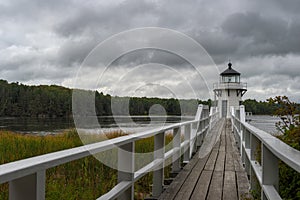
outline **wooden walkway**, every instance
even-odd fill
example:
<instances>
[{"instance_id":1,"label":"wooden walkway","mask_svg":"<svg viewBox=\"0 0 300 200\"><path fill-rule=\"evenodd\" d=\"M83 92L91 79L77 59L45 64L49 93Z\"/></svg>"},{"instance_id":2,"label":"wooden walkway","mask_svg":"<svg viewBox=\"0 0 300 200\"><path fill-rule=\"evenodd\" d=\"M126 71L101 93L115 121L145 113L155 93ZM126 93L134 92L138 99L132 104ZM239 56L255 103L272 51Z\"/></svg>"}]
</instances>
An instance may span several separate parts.
<instances>
[{"instance_id":1,"label":"wooden walkway","mask_svg":"<svg viewBox=\"0 0 300 200\"><path fill-rule=\"evenodd\" d=\"M231 130L231 124L230 120L223 121L211 131L216 133L221 131L221 135L214 146L211 152L203 158L200 158L199 151L192 159L174 179L167 189L162 194L159 199L168 200L198 199L218 200L222 199L227 200L233 200L249 198L249 183L245 172L240 160L240 156L235 144L235 140Z\"/></svg>"}]
</instances>

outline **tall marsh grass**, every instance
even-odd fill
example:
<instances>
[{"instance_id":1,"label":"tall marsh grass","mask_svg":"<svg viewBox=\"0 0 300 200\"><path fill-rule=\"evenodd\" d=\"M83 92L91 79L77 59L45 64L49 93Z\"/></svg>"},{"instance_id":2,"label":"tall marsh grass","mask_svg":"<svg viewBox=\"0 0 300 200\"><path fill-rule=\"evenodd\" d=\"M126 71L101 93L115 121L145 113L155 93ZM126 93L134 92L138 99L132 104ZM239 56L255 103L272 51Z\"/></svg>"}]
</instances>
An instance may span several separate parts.
<instances>
[{"instance_id":1,"label":"tall marsh grass","mask_svg":"<svg viewBox=\"0 0 300 200\"><path fill-rule=\"evenodd\" d=\"M63 200L74 199L82 200L95 199L109 191L109 190L117 184L117 171L103 164L93 156L89 156L84 158L61 165L47 170L46 173L46 199L55 200L59 199ZM82 145L82 143L76 131L77 130L69 130L61 134L44 136L25 135L4 131L0 131L0 164L2 164L14 161L39 155L80 146ZM135 183L135 199L142 199L150 195L150 186L152 183L152 173L148 173L148 174ZM153 137L138 140L135 145L135 150L140 153L151 152L153 151L154 141ZM106 133L106 137L99 135L93 135L93 142L97 136L97 141L103 140L106 138L116 138L125 134L121 132ZM8 184L2 184L0 187L0 200L4 200L8 199ZM166 145L172 140L172 135L168 134L166 137ZM170 170L170 167L166 167L165 172L167 177ZM141 168L140 163L136 163L136 169ZM111 153L116 153L116 150L111 150ZM145 163L150 162L147 159Z\"/></svg>"}]
</instances>

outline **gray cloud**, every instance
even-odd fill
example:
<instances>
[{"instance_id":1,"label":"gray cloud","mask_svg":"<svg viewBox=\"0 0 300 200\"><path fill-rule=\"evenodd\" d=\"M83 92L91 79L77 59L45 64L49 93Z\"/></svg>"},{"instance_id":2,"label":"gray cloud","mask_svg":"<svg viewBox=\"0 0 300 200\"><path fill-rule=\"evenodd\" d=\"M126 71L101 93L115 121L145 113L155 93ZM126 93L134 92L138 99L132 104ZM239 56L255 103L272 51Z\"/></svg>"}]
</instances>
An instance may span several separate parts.
<instances>
[{"instance_id":1,"label":"gray cloud","mask_svg":"<svg viewBox=\"0 0 300 200\"><path fill-rule=\"evenodd\" d=\"M88 7L84 7L81 9L74 12L64 20L63 20L55 27L55 31L60 34L64 36L72 36L81 35L84 33L99 35L99 34L110 35L115 32L123 30L127 30L129 28L138 27L139 18L141 18L142 26L148 18L155 18L155 9L156 5L152 3L146 1L136 0L130 1L124 1L116 5L99 6L93 7L92 5Z\"/></svg>"},{"instance_id":2,"label":"gray cloud","mask_svg":"<svg viewBox=\"0 0 300 200\"><path fill-rule=\"evenodd\" d=\"M300 25L296 22L292 22L290 23L287 21L279 18L271 17L270 18L262 16L259 13L253 12L249 13L236 13L229 16L227 18L222 24L222 28L224 32L230 35L235 38L241 38L241 43L239 46L244 48L239 48L237 54L250 55L269 55L278 54L299 53L300 51L300 40L299 36L300 32Z\"/></svg>"},{"instance_id":3,"label":"gray cloud","mask_svg":"<svg viewBox=\"0 0 300 200\"><path fill-rule=\"evenodd\" d=\"M271 95L288 94L298 101L300 97L298 85L300 78L299 64L300 58L300 3L296 0L280 0L252 1L240 0L194 1L190 0L184 1L177 0L173 1L133 0L120 0L103 2L66 0L43 1L37 0L13 0L0 2L0 78L32 84L49 83L61 84L67 86L72 86L74 75L85 58L96 45L112 35L129 29L148 26L156 26L174 29L184 33L196 40L204 47L214 60L220 71L225 70L228 59L233 60L234 68L242 73L243 80L248 82L250 92L245 96L263 99ZM193 76L193 69L184 59L166 52L149 50L143 50L124 55L113 63L112 68L101 88L105 91L110 91L113 81L137 65L153 62L170 66L189 78L193 87L202 92L203 97L206 98L205 86L200 84L197 76ZM176 76L170 76L164 70L159 74L150 73L152 69L147 69L141 74L133 74L138 80L142 80L144 74L160 81L163 77L168 77L174 83L168 82L173 88L178 87L182 96L188 96L193 94L184 94L184 82L176 83ZM100 76L90 71L86 71L84 88L98 88L90 81L89 76ZM130 82L128 79L124 87L115 90L116 94L125 95L130 89ZM148 86L143 89L143 94L147 91L153 95L153 91L160 91L157 95L163 95L165 89L158 89L157 85L150 90ZM218 80L212 74L207 79L209 85ZM167 40L160 40L166 45L175 45L182 46L185 44L171 43ZM192 48L188 50L190 55L195 58L199 56Z\"/></svg>"}]
</instances>

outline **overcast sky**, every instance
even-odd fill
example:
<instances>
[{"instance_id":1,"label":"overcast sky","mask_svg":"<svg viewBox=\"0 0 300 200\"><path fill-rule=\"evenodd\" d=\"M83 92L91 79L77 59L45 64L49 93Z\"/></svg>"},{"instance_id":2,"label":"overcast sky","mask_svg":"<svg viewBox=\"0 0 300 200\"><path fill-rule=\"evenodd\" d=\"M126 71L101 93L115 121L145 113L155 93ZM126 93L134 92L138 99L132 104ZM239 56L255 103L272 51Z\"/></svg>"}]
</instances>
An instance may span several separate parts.
<instances>
[{"instance_id":1,"label":"overcast sky","mask_svg":"<svg viewBox=\"0 0 300 200\"><path fill-rule=\"evenodd\" d=\"M214 71L215 75L211 74L201 78L192 65L182 58L169 52L150 49L130 52L113 61L104 74L95 73L94 68L86 68L82 77L82 88L96 89L105 93L122 96L130 95L187 98L195 97L193 92L197 91L202 99L210 98L208 91L214 82L218 82L218 73L226 69L229 58L233 63L233 68L242 73L242 82L248 82L248 91L243 98L254 98L261 100L277 95L286 95L300 103L300 0L217 0L213 1L177 0L167 1L129 0L103 1L77 0L0 0L0 79L5 79L9 82L16 81L26 84L55 84L74 88L74 81L77 73L84 60L95 47L100 43L114 35L130 29L146 27L160 27L174 30L182 33L193 39L203 46L216 65L218 70L210 63L205 63L198 70L202 76L207 71ZM172 45L185 46L176 41L170 42L162 40L168 46ZM96 84L93 80L98 77L103 78ZM199 53L190 48L190 55ZM142 39L148 40L146 33Z\"/></svg>"}]
</instances>

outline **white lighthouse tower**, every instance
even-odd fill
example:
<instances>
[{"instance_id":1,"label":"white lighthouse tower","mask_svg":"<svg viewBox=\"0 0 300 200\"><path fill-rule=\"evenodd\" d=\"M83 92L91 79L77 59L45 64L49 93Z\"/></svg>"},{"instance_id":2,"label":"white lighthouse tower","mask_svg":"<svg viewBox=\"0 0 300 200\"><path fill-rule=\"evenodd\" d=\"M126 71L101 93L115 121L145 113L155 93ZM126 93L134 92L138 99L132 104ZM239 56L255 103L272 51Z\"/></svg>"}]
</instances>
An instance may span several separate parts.
<instances>
[{"instance_id":1,"label":"white lighthouse tower","mask_svg":"<svg viewBox=\"0 0 300 200\"><path fill-rule=\"evenodd\" d=\"M232 65L229 61L228 66L228 67L225 71L220 74L220 78L219 83L215 83L214 85L214 89L215 101L216 102L220 112L220 117L230 118L230 107L232 106L237 107L241 104L243 95L246 93L247 89L247 84L245 83L241 83L240 80L240 73L236 71L232 68Z\"/></svg>"}]
</instances>

